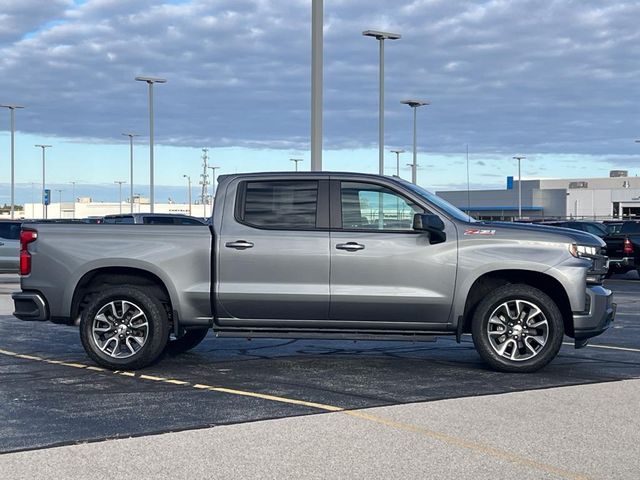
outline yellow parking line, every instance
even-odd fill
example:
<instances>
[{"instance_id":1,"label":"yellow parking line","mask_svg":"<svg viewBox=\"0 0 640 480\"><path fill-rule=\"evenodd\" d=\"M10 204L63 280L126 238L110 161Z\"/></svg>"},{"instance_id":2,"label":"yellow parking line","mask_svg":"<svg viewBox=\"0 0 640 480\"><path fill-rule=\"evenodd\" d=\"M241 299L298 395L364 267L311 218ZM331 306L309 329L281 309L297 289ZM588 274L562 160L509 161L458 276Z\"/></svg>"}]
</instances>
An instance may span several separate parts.
<instances>
[{"instance_id":1,"label":"yellow parking line","mask_svg":"<svg viewBox=\"0 0 640 480\"><path fill-rule=\"evenodd\" d=\"M359 410L354 411L343 411L344 414L387 426L392 428L423 435L442 442L446 444L456 446L465 449L520 465L529 467L533 469L572 480L586 480L589 478L581 474L529 459L511 452L440 432L417 426L396 421L375 415L370 414Z\"/></svg>"},{"instance_id":2,"label":"yellow parking line","mask_svg":"<svg viewBox=\"0 0 640 480\"><path fill-rule=\"evenodd\" d=\"M227 388L166 378L126 371L112 371L94 366L48 359L0 349L0 354L18 358L107 373L177 385L203 390L262 399L276 402L303 406L329 412L339 413L392 428L425 436L448 445L468 450L498 459L571 480L586 480L589 478L581 474L529 459L511 452L422 427L395 421L359 410L347 410L341 407L255 392Z\"/></svg>"}]
</instances>

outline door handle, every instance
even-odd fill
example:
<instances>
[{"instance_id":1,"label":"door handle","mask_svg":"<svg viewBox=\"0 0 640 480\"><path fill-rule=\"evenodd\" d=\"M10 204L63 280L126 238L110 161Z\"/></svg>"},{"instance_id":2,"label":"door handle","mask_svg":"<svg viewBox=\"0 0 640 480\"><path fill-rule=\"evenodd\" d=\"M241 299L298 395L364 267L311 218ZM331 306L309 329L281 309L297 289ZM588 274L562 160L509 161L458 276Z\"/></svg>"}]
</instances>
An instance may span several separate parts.
<instances>
[{"instance_id":1,"label":"door handle","mask_svg":"<svg viewBox=\"0 0 640 480\"><path fill-rule=\"evenodd\" d=\"M238 250L242 250L254 247L254 243L243 240L238 240L234 242L228 242L224 245L228 248L233 248Z\"/></svg>"},{"instance_id":2,"label":"door handle","mask_svg":"<svg viewBox=\"0 0 640 480\"><path fill-rule=\"evenodd\" d=\"M365 249L365 245L359 244L355 242L346 242L348 243L338 244L336 245L336 249L344 250L349 251L356 251Z\"/></svg>"}]
</instances>

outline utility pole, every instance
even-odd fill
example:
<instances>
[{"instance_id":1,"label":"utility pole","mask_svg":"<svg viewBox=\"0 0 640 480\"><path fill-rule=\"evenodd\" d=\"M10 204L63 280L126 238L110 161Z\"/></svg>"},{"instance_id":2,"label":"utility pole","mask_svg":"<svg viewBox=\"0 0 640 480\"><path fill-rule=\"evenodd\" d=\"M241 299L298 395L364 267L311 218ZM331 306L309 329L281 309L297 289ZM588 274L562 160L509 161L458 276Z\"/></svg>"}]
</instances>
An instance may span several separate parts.
<instances>
[{"instance_id":1,"label":"utility pole","mask_svg":"<svg viewBox=\"0 0 640 480\"><path fill-rule=\"evenodd\" d=\"M203 153L202 157L203 163L203 172L200 176L202 180L198 183L202 186L201 195L200 195L203 208L203 217L206 218L207 216L207 207L206 209L208 194L208 187L209 183L208 178L208 159L209 161L208 152L208 148L202 148Z\"/></svg>"}]
</instances>

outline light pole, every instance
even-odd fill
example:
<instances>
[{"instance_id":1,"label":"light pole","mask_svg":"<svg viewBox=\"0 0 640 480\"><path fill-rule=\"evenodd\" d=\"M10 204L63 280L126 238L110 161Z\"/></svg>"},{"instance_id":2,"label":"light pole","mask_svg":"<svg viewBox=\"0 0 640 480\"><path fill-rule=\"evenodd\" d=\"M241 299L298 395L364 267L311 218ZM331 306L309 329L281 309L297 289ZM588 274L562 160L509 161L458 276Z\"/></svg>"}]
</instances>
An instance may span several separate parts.
<instances>
[{"instance_id":1,"label":"light pole","mask_svg":"<svg viewBox=\"0 0 640 480\"><path fill-rule=\"evenodd\" d=\"M148 91L149 95L149 130L150 138L149 142L150 148L150 213L154 213L154 132L153 99L153 87L154 83L166 83L166 79L153 77L139 76L134 79L137 81L142 81L147 83L149 87Z\"/></svg>"},{"instance_id":2,"label":"light pole","mask_svg":"<svg viewBox=\"0 0 640 480\"><path fill-rule=\"evenodd\" d=\"M400 34L370 30L362 31L362 35L372 37L379 41L379 174L384 175L384 40L396 40L401 38Z\"/></svg>"},{"instance_id":3,"label":"light pole","mask_svg":"<svg viewBox=\"0 0 640 480\"><path fill-rule=\"evenodd\" d=\"M310 163L311 171L322 171L322 140L323 126L322 122L323 118L323 0L312 0L312 14L311 43L312 47L311 84L311 140Z\"/></svg>"},{"instance_id":4,"label":"light pole","mask_svg":"<svg viewBox=\"0 0 640 480\"><path fill-rule=\"evenodd\" d=\"M216 180L215 171L221 167L215 166L208 166L207 168L211 170L212 172L211 177L212 175L211 186L212 184L212 189L211 200L212 198L211 204L213 205L213 201L215 197L216 189ZM212 213L213 211L213 206L212 207Z\"/></svg>"},{"instance_id":5,"label":"light pole","mask_svg":"<svg viewBox=\"0 0 640 480\"><path fill-rule=\"evenodd\" d=\"M73 207L72 218L75 219L76 206L75 187L76 183L75 181L71 181L70 184L72 184L72 195Z\"/></svg>"},{"instance_id":6,"label":"light pole","mask_svg":"<svg viewBox=\"0 0 640 480\"><path fill-rule=\"evenodd\" d=\"M10 110L11 128L11 204L10 209L11 215L11 219L14 219L15 203L15 109L25 108L23 106L12 104L2 104L0 107L8 108Z\"/></svg>"},{"instance_id":7,"label":"light pole","mask_svg":"<svg viewBox=\"0 0 640 480\"><path fill-rule=\"evenodd\" d=\"M522 211L521 178L521 160L526 158L527 157L521 155L519 156L515 156L511 158L519 160L518 161L518 218L521 219L522 217Z\"/></svg>"},{"instance_id":8,"label":"light pole","mask_svg":"<svg viewBox=\"0 0 640 480\"><path fill-rule=\"evenodd\" d=\"M427 101L418 100L412 99L403 100L399 103L409 105L413 110L413 152L412 175L412 183L417 184L417 116L416 112L418 107L419 107L431 104Z\"/></svg>"},{"instance_id":9,"label":"light pole","mask_svg":"<svg viewBox=\"0 0 640 480\"><path fill-rule=\"evenodd\" d=\"M62 192L65 190L60 189L56 189L56 193L57 191L59 195L59 218L62 218Z\"/></svg>"},{"instance_id":10,"label":"light pole","mask_svg":"<svg viewBox=\"0 0 640 480\"><path fill-rule=\"evenodd\" d=\"M303 159L291 158L290 161L295 163L295 170L297 173L298 169L298 163L304 161Z\"/></svg>"},{"instance_id":11,"label":"light pole","mask_svg":"<svg viewBox=\"0 0 640 480\"><path fill-rule=\"evenodd\" d=\"M184 174L183 177L188 179L188 197L189 213L190 217L192 214L192 210L191 203L192 205L191 190L191 177L188 175Z\"/></svg>"},{"instance_id":12,"label":"light pole","mask_svg":"<svg viewBox=\"0 0 640 480\"><path fill-rule=\"evenodd\" d=\"M405 150L401 149L398 149L394 150L390 150L391 152L396 154L396 176L400 177L399 166L399 158L400 154L405 152Z\"/></svg>"},{"instance_id":13,"label":"light pole","mask_svg":"<svg viewBox=\"0 0 640 480\"><path fill-rule=\"evenodd\" d=\"M119 186L119 213L122 214L122 184L126 183L126 181L114 181L114 184L118 184Z\"/></svg>"},{"instance_id":14,"label":"light pole","mask_svg":"<svg viewBox=\"0 0 640 480\"><path fill-rule=\"evenodd\" d=\"M133 199L134 195L133 190L133 185L134 165L133 160L134 156L133 151L133 137L141 136L139 134L131 133L122 133L123 136L129 137L130 149L130 213L133 213L134 207L134 203Z\"/></svg>"},{"instance_id":15,"label":"light pole","mask_svg":"<svg viewBox=\"0 0 640 480\"><path fill-rule=\"evenodd\" d=\"M43 213L44 219L47 219L47 207L45 204L45 149L53 146L51 145L36 144L35 147L40 147L42 150L42 197Z\"/></svg>"}]
</instances>

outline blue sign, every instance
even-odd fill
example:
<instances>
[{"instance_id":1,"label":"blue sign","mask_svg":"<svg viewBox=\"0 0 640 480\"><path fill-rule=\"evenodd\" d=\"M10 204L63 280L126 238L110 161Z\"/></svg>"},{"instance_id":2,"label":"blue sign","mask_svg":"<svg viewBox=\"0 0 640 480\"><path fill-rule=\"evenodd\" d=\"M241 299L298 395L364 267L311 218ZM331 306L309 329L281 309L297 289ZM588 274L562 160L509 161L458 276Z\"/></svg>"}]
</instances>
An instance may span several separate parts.
<instances>
[{"instance_id":1,"label":"blue sign","mask_svg":"<svg viewBox=\"0 0 640 480\"><path fill-rule=\"evenodd\" d=\"M44 205L46 206L50 205L51 201L51 190L49 189L45 189L44 192Z\"/></svg>"},{"instance_id":2,"label":"blue sign","mask_svg":"<svg viewBox=\"0 0 640 480\"><path fill-rule=\"evenodd\" d=\"M512 190L514 185L514 177L512 176L507 176L507 190Z\"/></svg>"}]
</instances>

